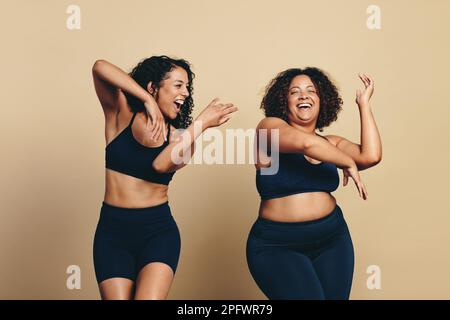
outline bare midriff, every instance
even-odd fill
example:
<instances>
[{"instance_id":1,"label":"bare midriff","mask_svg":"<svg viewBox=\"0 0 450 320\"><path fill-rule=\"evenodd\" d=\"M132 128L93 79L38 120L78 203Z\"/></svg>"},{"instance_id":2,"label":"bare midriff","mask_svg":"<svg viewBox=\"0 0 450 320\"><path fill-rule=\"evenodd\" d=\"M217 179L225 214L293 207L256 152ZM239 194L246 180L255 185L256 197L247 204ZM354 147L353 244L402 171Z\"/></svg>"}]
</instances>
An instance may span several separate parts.
<instances>
[{"instance_id":1,"label":"bare midriff","mask_svg":"<svg viewBox=\"0 0 450 320\"><path fill-rule=\"evenodd\" d=\"M298 222L315 220L326 216L332 212L336 205L336 200L330 193L324 192L307 192L305 193L300 193L284 197L265 200L261 201L259 212L260 217L270 220L284 222Z\"/></svg>"},{"instance_id":2,"label":"bare midriff","mask_svg":"<svg viewBox=\"0 0 450 320\"><path fill-rule=\"evenodd\" d=\"M105 180L105 190L104 201L108 204L119 207L128 208L142 208L155 206L168 201L168 186L166 185L155 183L140 179L127 175L108 169L106 169Z\"/></svg>"}]
</instances>

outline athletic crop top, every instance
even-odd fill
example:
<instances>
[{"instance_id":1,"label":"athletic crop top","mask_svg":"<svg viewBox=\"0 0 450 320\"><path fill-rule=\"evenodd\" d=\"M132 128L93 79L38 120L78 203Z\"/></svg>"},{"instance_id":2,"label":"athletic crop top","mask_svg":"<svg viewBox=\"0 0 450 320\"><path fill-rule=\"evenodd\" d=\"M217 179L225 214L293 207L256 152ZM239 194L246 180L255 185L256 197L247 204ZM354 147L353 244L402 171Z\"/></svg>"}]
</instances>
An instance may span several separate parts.
<instances>
[{"instance_id":1,"label":"athletic crop top","mask_svg":"<svg viewBox=\"0 0 450 320\"><path fill-rule=\"evenodd\" d=\"M153 169L152 164L155 159L159 154L169 143L170 126L169 124L167 138L161 146L155 147L148 147L141 144L134 138L132 130L132 124L137 113L134 113L129 125L112 141L106 146L105 155L106 168L131 176L148 181L161 184L168 185L172 178L175 172L165 173L158 173Z\"/></svg>"},{"instance_id":2,"label":"athletic crop top","mask_svg":"<svg viewBox=\"0 0 450 320\"><path fill-rule=\"evenodd\" d=\"M314 164L308 161L302 153L279 153L279 165L278 172L273 175L262 175L260 168L256 172L256 186L260 195L263 200L283 197L299 193L322 191L330 193L336 190L339 185L339 177L337 168L334 164L322 162L318 164Z\"/></svg>"}]
</instances>

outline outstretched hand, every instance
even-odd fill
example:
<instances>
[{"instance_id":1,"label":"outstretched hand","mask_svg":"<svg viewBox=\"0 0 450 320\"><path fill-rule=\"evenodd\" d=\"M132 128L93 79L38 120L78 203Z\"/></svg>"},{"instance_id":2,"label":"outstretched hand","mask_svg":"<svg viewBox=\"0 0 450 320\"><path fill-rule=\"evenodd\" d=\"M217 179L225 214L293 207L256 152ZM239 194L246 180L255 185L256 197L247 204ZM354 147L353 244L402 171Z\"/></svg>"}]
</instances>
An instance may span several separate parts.
<instances>
[{"instance_id":1,"label":"outstretched hand","mask_svg":"<svg viewBox=\"0 0 450 320\"><path fill-rule=\"evenodd\" d=\"M231 103L223 103L219 101L219 98L214 98L209 104L200 114L197 119L199 121L203 121L206 128L219 126L227 122L238 109L238 108Z\"/></svg>"}]
</instances>

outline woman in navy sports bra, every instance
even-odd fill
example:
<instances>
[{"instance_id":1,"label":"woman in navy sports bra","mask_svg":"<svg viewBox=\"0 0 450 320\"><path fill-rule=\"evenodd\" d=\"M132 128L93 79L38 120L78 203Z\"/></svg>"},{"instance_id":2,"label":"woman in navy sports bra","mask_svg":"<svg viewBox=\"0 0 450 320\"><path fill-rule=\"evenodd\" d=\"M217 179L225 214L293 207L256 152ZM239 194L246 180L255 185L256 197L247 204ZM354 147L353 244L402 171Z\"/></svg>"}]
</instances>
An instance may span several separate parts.
<instances>
[{"instance_id":1,"label":"woman in navy sports bra","mask_svg":"<svg viewBox=\"0 0 450 320\"><path fill-rule=\"evenodd\" d=\"M166 299L178 264L180 252L180 233L170 210L167 192L169 184L176 170L182 168L193 154L195 140L205 129L226 123L237 109L232 103L222 104L216 97L192 123L191 113L193 108L192 83L194 76L187 61L163 56L153 56L140 62L129 75L105 60L97 60L92 68L95 88L105 115L105 131L106 145L105 156L106 170L105 193L94 238L93 256L96 277L102 299ZM198 124L199 130L194 130L194 123ZM174 129L185 129L182 133Z\"/></svg>"},{"instance_id":2,"label":"woman in navy sports bra","mask_svg":"<svg viewBox=\"0 0 450 320\"><path fill-rule=\"evenodd\" d=\"M316 129L321 131L337 119L337 115L341 109L342 101L335 86L324 72L316 68L289 69L279 74L269 84L261 104L266 116L258 125L257 132L267 132L268 141L257 140L256 186L261 198L259 216L250 231L247 242L247 260L250 272L258 286L269 299L349 299L354 269L354 254L352 240L342 212L331 193L339 186L338 168L343 170L343 186L347 185L349 177L354 180L360 196L366 201L367 191L360 178L358 170L365 170L380 162L382 153L380 136L373 117L369 101L374 89L373 80L367 75L359 74L365 89L357 90L356 99L361 118L361 144L356 144L336 135L321 136L316 133ZM279 169L273 173L270 167Z\"/></svg>"}]
</instances>

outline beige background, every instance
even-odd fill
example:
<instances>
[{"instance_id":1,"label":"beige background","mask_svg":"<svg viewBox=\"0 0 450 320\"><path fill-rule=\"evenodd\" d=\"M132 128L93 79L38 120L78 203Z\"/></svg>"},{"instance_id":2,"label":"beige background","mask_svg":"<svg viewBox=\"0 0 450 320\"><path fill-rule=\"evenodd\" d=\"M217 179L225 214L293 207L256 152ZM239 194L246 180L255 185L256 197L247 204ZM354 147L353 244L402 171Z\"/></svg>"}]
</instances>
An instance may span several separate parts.
<instances>
[{"instance_id":1,"label":"beige background","mask_svg":"<svg viewBox=\"0 0 450 320\"><path fill-rule=\"evenodd\" d=\"M290 67L317 66L329 72L340 88L345 102L339 120L325 131L359 142L359 115L354 100L355 90L360 84L356 74L361 71L371 74L376 82L373 110L383 140L383 161L376 167L361 173L370 194L367 203L359 198L353 184L334 192L352 233L357 258L351 299L450 299L450 246L448 192L450 154L448 140L450 112L448 98L450 2L446 0L344 1L216 1L212 0L174 1L2 1L0 28L2 42L1 65L1 106L0 265L0 299L99 299L92 261L92 242L104 190L104 160L103 115L92 85L91 66L97 58L107 59L128 71L142 58L156 54L166 54L189 59L197 76L195 83L195 116L216 95L241 107L239 114L222 128L254 128L263 115L258 109L264 87L276 73ZM245 243L249 229L257 214L258 201L252 165L194 165L176 173L170 191L170 203L182 235L182 252L179 266L169 299L265 299L248 272L245 257ZM82 290L67 290L66 285L66 267L73 264L80 265L82 272ZM71 31L66 28L66 7L75 3L81 7L81 30ZM369 290L366 286L366 267L378 264L382 272L382 290ZM366 8L373 3L381 7L382 30L368 30Z\"/></svg>"}]
</instances>

